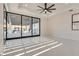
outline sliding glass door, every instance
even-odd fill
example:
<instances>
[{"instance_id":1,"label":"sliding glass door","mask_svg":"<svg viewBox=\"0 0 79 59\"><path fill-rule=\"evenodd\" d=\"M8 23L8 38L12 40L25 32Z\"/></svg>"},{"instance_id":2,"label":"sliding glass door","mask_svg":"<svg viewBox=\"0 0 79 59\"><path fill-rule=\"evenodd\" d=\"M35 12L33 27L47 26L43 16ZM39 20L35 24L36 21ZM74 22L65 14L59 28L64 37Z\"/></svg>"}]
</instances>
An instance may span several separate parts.
<instances>
[{"instance_id":1,"label":"sliding glass door","mask_svg":"<svg viewBox=\"0 0 79 59\"><path fill-rule=\"evenodd\" d=\"M6 11L6 15L5 20L6 20L4 26L5 30L4 28L4 33L7 33L5 35L7 36L3 36L7 39L14 39L19 38L28 37L39 36L40 34L40 24L39 26L40 22L40 18L33 17L24 15L18 14L7 12Z\"/></svg>"},{"instance_id":2,"label":"sliding glass door","mask_svg":"<svg viewBox=\"0 0 79 59\"><path fill-rule=\"evenodd\" d=\"M31 24L32 26L31 19L30 17L22 16L22 36L32 36L31 30L32 32L32 27Z\"/></svg>"},{"instance_id":3,"label":"sliding glass door","mask_svg":"<svg viewBox=\"0 0 79 59\"><path fill-rule=\"evenodd\" d=\"M19 15L8 13L7 14L7 38L10 38L21 37L21 16Z\"/></svg>"},{"instance_id":4,"label":"sliding glass door","mask_svg":"<svg viewBox=\"0 0 79 59\"><path fill-rule=\"evenodd\" d=\"M39 19L37 18L33 18L33 26L32 24L33 28L33 35L39 35Z\"/></svg>"}]
</instances>

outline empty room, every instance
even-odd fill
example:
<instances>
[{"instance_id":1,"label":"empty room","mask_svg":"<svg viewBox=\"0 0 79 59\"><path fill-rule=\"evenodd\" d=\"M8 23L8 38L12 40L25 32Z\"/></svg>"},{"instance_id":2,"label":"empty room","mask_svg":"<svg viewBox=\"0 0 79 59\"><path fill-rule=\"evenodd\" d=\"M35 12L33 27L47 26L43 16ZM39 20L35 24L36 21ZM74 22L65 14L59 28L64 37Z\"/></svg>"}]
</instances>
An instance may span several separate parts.
<instances>
[{"instance_id":1,"label":"empty room","mask_svg":"<svg viewBox=\"0 0 79 59\"><path fill-rule=\"evenodd\" d=\"M0 55L3 56L79 56L79 3L0 3Z\"/></svg>"}]
</instances>

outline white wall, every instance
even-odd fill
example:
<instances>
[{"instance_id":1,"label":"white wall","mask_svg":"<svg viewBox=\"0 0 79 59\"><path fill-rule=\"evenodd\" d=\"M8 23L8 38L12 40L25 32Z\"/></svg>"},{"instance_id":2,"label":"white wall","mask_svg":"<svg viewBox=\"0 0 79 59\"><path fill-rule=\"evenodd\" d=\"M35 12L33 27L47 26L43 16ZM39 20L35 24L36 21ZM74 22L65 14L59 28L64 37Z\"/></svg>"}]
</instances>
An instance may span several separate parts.
<instances>
[{"instance_id":1,"label":"white wall","mask_svg":"<svg viewBox=\"0 0 79 59\"><path fill-rule=\"evenodd\" d=\"M47 36L47 16L43 17L41 17L41 36Z\"/></svg>"},{"instance_id":2,"label":"white wall","mask_svg":"<svg viewBox=\"0 0 79 59\"><path fill-rule=\"evenodd\" d=\"M3 49L3 4L0 4L0 55L2 53Z\"/></svg>"},{"instance_id":3,"label":"white wall","mask_svg":"<svg viewBox=\"0 0 79 59\"><path fill-rule=\"evenodd\" d=\"M72 12L69 12L67 11L63 13L53 16L49 17L48 21L46 22L48 22L47 26L48 36L53 37L53 36L62 38L66 39L79 40L79 31L72 31L71 27L71 23L72 19L71 18L72 13L77 13L79 13L79 10L77 10L71 13Z\"/></svg>"}]
</instances>

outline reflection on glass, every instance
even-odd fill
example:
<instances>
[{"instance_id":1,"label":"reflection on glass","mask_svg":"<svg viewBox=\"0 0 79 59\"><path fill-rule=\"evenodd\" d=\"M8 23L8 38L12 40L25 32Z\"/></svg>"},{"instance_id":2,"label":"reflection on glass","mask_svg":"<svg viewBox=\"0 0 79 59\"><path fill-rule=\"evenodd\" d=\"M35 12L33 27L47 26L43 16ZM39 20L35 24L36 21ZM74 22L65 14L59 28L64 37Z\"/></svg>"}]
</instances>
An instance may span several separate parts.
<instances>
[{"instance_id":1,"label":"reflection on glass","mask_svg":"<svg viewBox=\"0 0 79 59\"><path fill-rule=\"evenodd\" d=\"M39 19L33 18L33 35L39 35Z\"/></svg>"},{"instance_id":2,"label":"reflection on glass","mask_svg":"<svg viewBox=\"0 0 79 59\"><path fill-rule=\"evenodd\" d=\"M7 16L7 38L8 38L21 37L21 16L19 15L12 14L8 13Z\"/></svg>"},{"instance_id":3,"label":"reflection on glass","mask_svg":"<svg viewBox=\"0 0 79 59\"><path fill-rule=\"evenodd\" d=\"M22 36L31 36L31 30L32 32L31 25L31 18L23 16L22 19Z\"/></svg>"}]
</instances>

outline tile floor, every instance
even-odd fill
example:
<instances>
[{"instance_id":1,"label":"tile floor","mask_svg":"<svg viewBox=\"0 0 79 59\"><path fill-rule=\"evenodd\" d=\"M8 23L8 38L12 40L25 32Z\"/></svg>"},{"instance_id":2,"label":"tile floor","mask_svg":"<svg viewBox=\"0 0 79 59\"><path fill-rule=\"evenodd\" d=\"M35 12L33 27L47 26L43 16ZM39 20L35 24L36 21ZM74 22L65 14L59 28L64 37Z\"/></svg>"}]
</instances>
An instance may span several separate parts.
<instances>
[{"instance_id":1,"label":"tile floor","mask_svg":"<svg viewBox=\"0 0 79 59\"><path fill-rule=\"evenodd\" d=\"M79 41L66 39L57 38L53 37L54 38L40 37L32 37L34 38L30 37L32 38L26 38L19 40L20 39L14 40L8 40L6 43L6 49L4 50L4 54L2 55L7 56L79 56Z\"/></svg>"},{"instance_id":2,"label":"tile floor","mask_svg":"<svg viewBox=\"0 0 79 59\"><path fill-rule=\"evenodd\" d=\"M12 40L14 39L11 40L7 40L5 44L5 48L10 48L18 46L27 46L31 45L42 42L48 41L52 40L45 37L31 37L29 38L16 39Z\"/></svg>"}]
</instances>

